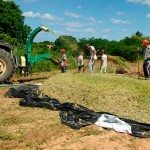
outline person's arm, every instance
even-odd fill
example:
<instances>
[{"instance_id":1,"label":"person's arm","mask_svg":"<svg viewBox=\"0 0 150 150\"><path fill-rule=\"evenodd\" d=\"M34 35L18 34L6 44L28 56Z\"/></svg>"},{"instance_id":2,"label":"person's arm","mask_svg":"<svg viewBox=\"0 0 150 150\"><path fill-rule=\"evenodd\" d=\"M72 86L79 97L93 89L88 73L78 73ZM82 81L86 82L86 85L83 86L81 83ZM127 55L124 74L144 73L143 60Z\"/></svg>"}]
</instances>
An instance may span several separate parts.
<instances>
[{"instance_id":1,"label":"person's arm","mask_svg":"<svg viewBox=\"0 0 150 150\"><path fill-rule=\"evenodd\" d=\"M148 47L145 52L145 57L146 59L150 59L150 48Z\"/></svg>"},{"instance_id":2,"label":"person's arm","mask_svg":"<svg viewBox=\"0 0 150 150\"><path fill-rule=\"evenodd\" d=\"M146 56L147 59L150 59L150 56Z\"/></svg>"}]
</instances>

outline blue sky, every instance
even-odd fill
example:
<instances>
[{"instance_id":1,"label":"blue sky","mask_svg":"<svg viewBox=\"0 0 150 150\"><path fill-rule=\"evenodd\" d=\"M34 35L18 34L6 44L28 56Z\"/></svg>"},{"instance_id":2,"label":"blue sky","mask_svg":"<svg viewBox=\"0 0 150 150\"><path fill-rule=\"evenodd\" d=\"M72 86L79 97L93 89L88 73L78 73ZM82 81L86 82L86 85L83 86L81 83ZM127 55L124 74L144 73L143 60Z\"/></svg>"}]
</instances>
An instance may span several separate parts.
<instances>
[{"instance_id":1,"label":"blue sky","mask_svg":"<svg viewBox=\"0 0 150 150\"><path fill-rule=\"evenodd\" d=\"M33 29L37 28L38 26L42 25L48 28L53 31L56 35L48 33L42 32L36 36L34 40L38 42L39 41L46 41L44 40L55 41L58 37L58 35L70 35L78 39L85 38L99 38L118 41L126 37L130 37L138 31L139 31L145 36L150 36L150 0L13 0L19 7L23 13L23 16L25 16L25 23Z\"/></svg>"}]
</instances>

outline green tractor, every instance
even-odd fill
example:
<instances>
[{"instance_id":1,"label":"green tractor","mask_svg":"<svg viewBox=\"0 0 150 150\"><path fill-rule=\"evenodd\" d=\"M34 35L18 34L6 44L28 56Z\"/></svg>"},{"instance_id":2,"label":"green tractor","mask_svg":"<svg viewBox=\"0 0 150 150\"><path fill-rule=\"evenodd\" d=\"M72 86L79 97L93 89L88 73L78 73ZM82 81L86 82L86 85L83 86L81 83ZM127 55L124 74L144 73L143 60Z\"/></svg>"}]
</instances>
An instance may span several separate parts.
<instances>
[{"instance_id":1,"label":"green tractor","mask_svg":"<svg viewBox=\"0 0 150 150\"><path fill-rule=\"evenodd\" d=\"M30 35L27 41L26 50L26 54L25 56L21 56L21 59L20 64L17 57L11 55L12 48L11 50L11 48L8 44L0 42L0 83L4 83L10 80L17 69L19 69L23 71L25 76L28 74L30 65L40 60L50 60L51 58L49 54L43 54L35 56L32 56L31 53L32 49L32 45L34 38L39 32L43 30L43 31L47 32L49 31L46 27L42 26L41 26L39 27L38 27L34 30L33 31Z\"/></svg>"}]
</instances>

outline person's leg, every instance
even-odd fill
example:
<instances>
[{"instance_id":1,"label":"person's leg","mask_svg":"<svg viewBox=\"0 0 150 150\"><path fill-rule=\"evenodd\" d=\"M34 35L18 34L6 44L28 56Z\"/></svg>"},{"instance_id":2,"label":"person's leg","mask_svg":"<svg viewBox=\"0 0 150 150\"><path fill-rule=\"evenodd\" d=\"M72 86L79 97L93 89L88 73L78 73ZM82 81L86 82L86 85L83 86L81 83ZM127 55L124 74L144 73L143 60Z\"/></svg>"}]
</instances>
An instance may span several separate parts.
<instances>
[{"instance_id":1,"label":"person's leg","mask_svg":"<svg viewBox=\"0 0 150 150\"><path fill-rule=\"evenodd\" d=\"M145 66L145 67L147 74L146 78L150 78L150 62L147 62Z\"/></svg>"},{"instance_id":2,"label":"person's leg","mask_svg":"<svg viewBox=\"0 0 150 150\"><path fill-rule=\"evenodd\" d=\"M81 66L78 66L78 72L79 74L81 70Z\"/></svg>"},{"instance_id":3,"label":"person's leg","mask_svg":"<svg viewBox=\"0 0 150 150\"><path fill-rule=\"evenodd\" d=\"M81 71L84 72L84 65L81 65Z\"/></svg>"},{"instance_id":4,"label":"person's leg","mask_svg":"<svg viewBox=\"0 0 150 150\"><path fill-rule=\"evenodd\" d=\"M144 63L143 66L144 77L146 78L150 77L148 76L147 67L147 63Z\"/></svg>"},{"instance_id":5,"label":"person's leg","mask_svg":"<svg viewBox=\"0 0 150 150\"><path fill-rule=\"evenodd\" d=\"M65 66L61 68L61 72L64 73L66 72L66 66Z\"/></svg>"},{"instance_id":6,"label":"person's leg","mask_svg":"<svg viewBox=\"0 0 150 150\"><path fill-rule=\"evenodd\" d=\"M106 73L106 68L103 64L101 68L101 73Z\"/></svg>"},{"instance_id":7,"label":"person's leg","mask_svg":"<svg viewBox=\"0 0 150 150\"><path fill-rule=\"evenodd\" d=\"M101 66L101 68L100 72L103 73L103 66Z\"/></svg>"},{"instance_id":8,"label":"person's leg","mask_svg":"<svg viewBox=\"0 0 150 150\"><path fill-rule=\"evenodd\" d=\"M66 72L67 68L67 66L64 66L64 74Z\"/></svg>"},{"instance_id":9,"label":"person's leg","mask_svg":"<svg viewBox=\"0 0 150 150\"><path fill-rule=\"evenodd\" d=\"M89 69L92 74L93 72L93 61L91 59L89 62Z\"/></svg>"},{"instance_id":10,"label":"person's leg","mask_svg":"<svg viewBox=\"0 0 150 150\"><path fill-rule=\"evenodd\" d=\"M64 67L61 67L61 73L64 73Z\"/></svg>"},{"instance_id":11,"label":"person's leg","mask_svg":"<svg viewBox=\"0 0 150 150\"><path fill-rule=\"evenodd\" d=\"M150 60L148 63L148 75L150 79Z\"/></svg>"},{"instance_id":12,"label":"person's leg","mask_svg":"<svg viewBox=\"0 0 150 150\"><path fill-rule=\"evenodd\" d=\"M106 73L106 65L104 68L104 73Z\"/></svg>"},{"instance_id":13,"label":"person's leg","mask_svg":"<svg viewBox=\"0 0 150 150\"><path fill-rule=\"evenodd\" d=\"M95 68L94 67L95 61L93 58L92 63L92 71L94 74Z\"/></svg>"},{"instance_id":14,"label":"person's leg","mask_svg":"<svg viewBox=\"0 0 150 150\"><path fill-rule=\"evenodd\" d=\"M92 68L92 73L94 73L94 63L93 61Z\"/></svg>"}]
</instances>

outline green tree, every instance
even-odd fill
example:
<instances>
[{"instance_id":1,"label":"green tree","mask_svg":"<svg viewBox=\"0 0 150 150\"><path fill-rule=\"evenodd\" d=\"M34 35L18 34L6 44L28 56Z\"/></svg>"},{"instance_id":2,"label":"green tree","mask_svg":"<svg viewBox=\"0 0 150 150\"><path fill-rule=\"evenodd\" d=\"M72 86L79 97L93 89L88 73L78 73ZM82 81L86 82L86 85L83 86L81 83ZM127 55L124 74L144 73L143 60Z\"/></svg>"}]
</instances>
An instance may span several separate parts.
<instances>
[{"instance_id":1,"label":"green tree","mask_svg":"<svg viewBox=\"0 0 150 150\"><path fill-rule=\"evenodd\" d=\"M4 42L5 40L5 42L10 44L11 45L17 45L17 39L15 38L11 38L8 34L2 33L0 35L0 42Z\"/></svg>"},{"instance_id":2,"label":"green tree","mask_svg":"<svg viewBox=\"0 0 150 150\"><path fill-rule=\"evenodd\" d=\"M79 40L79 44L80 50L82 50L84 52L85 56L89 56L90 55L89 50L86 45L86 44L90 44L94 46L96 50L100 49L99 50L105 49L106 45L109 44L109 41L105 39L99 38L100 39L95 39L93 36L92 38L88 38L90 39L83 38ZM99 53L97 54L100 54L100 50Z\"/></svg>"},{"instance_id":3,"label":"green tree","mask_svg":"<svg viewBox=\"0 0 150 150\"><path fill-rule=\"evenodd\" d=\"M125 37L125 39L119 41L120 44L128 46L134 46L132 45L136 46L141 45L142 42L142 38L138 36L134 35L131 37Z\"/></svg>"},{"instance_id":4,"label":"green tree","mask_svg":"<svg viewBox=\"0 0 150 150\"><path fill-rule=\"evenodd\" d=\"M142 37L144 35L140 32L138 31L134 34L137 36Z\"/></svg>"},{"instance_id":5,"label":"green tree","mask_svg":"<svg viewBox=\"0 0 150 150\"><path fill-rule=\"evenodd\" d=\"M12 1L6 1L0 0L0 29L0 33L4 33L9 35L11 37L17 39L18 42L24 44L26 43L27 38L31 31L31 28L25 24L24 23L24 16L22 16L22 11L20 10L18 5L17 5ZM5 42L4 40L3 42Z\"/></svg>"},{"instance_id":6,"label":"green tree","mask_svg":"<svg viewBox=\"0 0 150 150\"><path fill-rule=\"evenodd\" d=\"M76 56L79 51L79 48L78 43L75 37L69 36L60 36L57 40L56 38L54 50L59 51L62 49L66 49L68 53L72 53L72 55Z\"/></svg>"}]
</instances>

